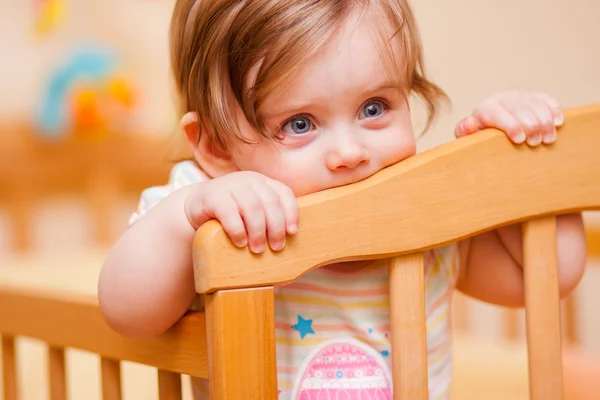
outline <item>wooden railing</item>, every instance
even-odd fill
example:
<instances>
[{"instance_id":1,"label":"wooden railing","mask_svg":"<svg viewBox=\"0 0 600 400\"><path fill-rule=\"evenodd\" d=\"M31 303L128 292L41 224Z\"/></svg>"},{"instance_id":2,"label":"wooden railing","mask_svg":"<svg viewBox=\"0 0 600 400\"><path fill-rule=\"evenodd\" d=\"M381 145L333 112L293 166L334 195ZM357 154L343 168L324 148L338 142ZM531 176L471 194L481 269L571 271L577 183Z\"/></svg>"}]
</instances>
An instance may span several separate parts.
<instances>
[{"instance_id":1,"label":"wooden railing","mask_svg":"<svg viewBox=\"0 0 600 400\"><path fill-rule=\"evenodd\" d=\"M42 290L35 285L27 285L23 282L0 282L0 330L2 334L2 353L4 400L18 400L15 348L15 339L20 336L39 339L48 345L51 400L66 399L65 349L72 348L88 351L99 355L101 363L103 399L121 399L121 384L120 361L129 361L156 367L158 371L161 400L181 398L181 373L199 377L207 377L206 325L203 312L191 312L167 333L151 340L140 340L125 338L116 333L107 326L98 307L96 296L71 291L53 290ZM39 285L43 286L41 280L35 278Z\"/></svg>"},{"instance_id":2,"label":"wooden railing","mask_svg":"<svg viewBox=\"0 0 600 400\"><path fill-rule=\"evenodd\" d=\"M65 398L64 348L76 348L94 352L101 358L104 399L120 399L120 360L134 361L158 368L161 399L181 399L180 373L209 378L211 397L216 400L249 399L264 400L277 398L274 311L274 286L290 282L313 269L333 261L389 258L392 347L401 350L392 352L394 399L427 399L427 370L422 251L511 223L524 222L526 299L531 399L562 399L561 344L554 215L600 208L600 159L597 155L600 126L600 105L569 110L557 144L534 149L512 146L501 132L490 130L438 147L391 167L359 183L300 198L301 230L282 252L255 255L231 245L218 222L207 223L198 231L194 243L194 263L197 291L205 297L205 313L189 313L167 333L153 340L126 339L111 331L102 319L95 298L62 291L44 291L29 283L0 282L0 330L2 334L5 400L17 399L14 339L20 335L40 339L49 345L52 400Z\"/></svg>"},{"instance_id":3,"label":"wooden railing","mask_svg":"<svg viewBox=\"0 0 600 400\"><path fill-rule=\"evenodd\" d=\"M535 148L513 146L501 132L490 130L441 146L386 169L366 180L353 185L329 190L300 199L301 232L290 240L284 252L268 252L260 256L251 256L246 250L233 248L218 222L212 221L202 226L195 240L195 274L197 292L204 293L207 304L216 299L217 307L207 307L210 388L216 399L239 398L276 399L274 320L256 317L272 314L273 286L290 282L313 269L331 262L380 258L389 258L393 362L394 398L399 399L427 399L427 371L422 251L505 225L524 221L524 266L531 398L544 400L562 398L561 335L556 244L555 214L600 208L600 159L597 155L600 126L600 106L568 110L557 144ZM233 345L238 352L235 363L227 356ZM249 349L260 348L259 354Z\"/></svg>"}]
</instances>

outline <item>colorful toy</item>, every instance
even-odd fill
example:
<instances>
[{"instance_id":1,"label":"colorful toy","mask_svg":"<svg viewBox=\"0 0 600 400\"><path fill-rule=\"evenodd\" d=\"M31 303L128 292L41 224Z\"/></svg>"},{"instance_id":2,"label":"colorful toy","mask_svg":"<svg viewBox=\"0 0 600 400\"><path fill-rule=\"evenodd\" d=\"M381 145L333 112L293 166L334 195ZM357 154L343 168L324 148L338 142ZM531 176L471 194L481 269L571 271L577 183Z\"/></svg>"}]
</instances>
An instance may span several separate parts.
<instances>
[{"instance_id":1,"label":"colorful toy","mask_svg":"<svg viewBox=\"0 0 600 400\"><path fill-rule=\"evenodd\" d=\"M34 0L35 15L35 22L34 27L36 34L43 35L47 34L58 26L64 20L65 12L65 5L63 0Z\"/></svg>"},{"instance_id":2,"label":"colorful toy","mask_svg":"<svg viewBox=\"0 0 600 400\"><path fill-rule=\"evenodd\" d=\"M39 132L47 139L56 139L71 134L83 137L97 137L105 135L112 129L127 119L132 108L135 104L135 97L132 83L119 71L116 57L110 52L101 49L88 49L77 52L58 68L51 78L44 95L37 123Z\"/></svg>"}]
</instances>

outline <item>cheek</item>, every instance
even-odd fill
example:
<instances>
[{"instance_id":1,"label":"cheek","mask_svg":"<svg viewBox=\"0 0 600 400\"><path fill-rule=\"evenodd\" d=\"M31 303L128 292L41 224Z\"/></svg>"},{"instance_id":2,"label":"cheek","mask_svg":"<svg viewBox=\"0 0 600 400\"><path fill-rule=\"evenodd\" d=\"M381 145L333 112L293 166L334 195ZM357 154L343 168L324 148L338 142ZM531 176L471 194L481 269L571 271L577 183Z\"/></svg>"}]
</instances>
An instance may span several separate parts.
<instances>
[{"instance_id":1,"label":"cheek","mask_svg":"<svg viewBox=\"0 0 600 400\"><path fill-rule=\"evenodd\" d=\"M306 170L306 168L299 168L296 166L291 166L286 170L282 169L274 172L271 178L283 183L291 189L297 197L303 196L321 190L315 179L315 175L318 171L311 172ZM307 179L307 174L310 174L312 179Z\"/></svg>"},{"instance_id":2,"label":"cheek","mask_svg":"<svg viewBox=\"0 0 600 400\"><path fill-rule=\"evenodd\" d=\"M415 154L416 154L416 141L412 124L411 114L408 107L403 107L393 113L393 120L388 128L381 132L382 134L377 144L378 152L380 156L381 169L401 161Z\"/></svg>"},{"instance_id":3,"label":"cheek","mask_svg":"<svg viewBox=\"0 0 600 400\"><path fill-rule=\"evenodd\" d=\"M240 152L234 158L237 167L241 170L258 172L270 178L283 183L289 187L298 197L315 191L316 181L320 175L319 166L317 162L306 154L305 149L292 150L280 149L275 145L271 143L262 143L253 146L245 145L240 146Z\"/></svg>"},{"instance_id":4,"label":"cheek","mask_svg":"<svg viewBox=\"0 0 600 400\"><path fill-rule=\"evenodd\" d=\"M319 162L309 155L301 151L296 152L292 151L281 151L277 156L272 158L269 165L265 165L261 173L288 186L297 197L312 193L321 189L323 181L327 181L326 170L323 166L323 162Z\"/></svg>"},{"instance_id":5,"label":"cheek","mask_svg":"<svg viewBox=\"0 0 600 400\"><path fill-rule=\"evenodd\" d=\"M381 169L401 161L416 154L416 141L412 129L408 128L400 131L397 128L389 131L377 142L377 149L381 165Z\"/></svg>"}]
</instances>

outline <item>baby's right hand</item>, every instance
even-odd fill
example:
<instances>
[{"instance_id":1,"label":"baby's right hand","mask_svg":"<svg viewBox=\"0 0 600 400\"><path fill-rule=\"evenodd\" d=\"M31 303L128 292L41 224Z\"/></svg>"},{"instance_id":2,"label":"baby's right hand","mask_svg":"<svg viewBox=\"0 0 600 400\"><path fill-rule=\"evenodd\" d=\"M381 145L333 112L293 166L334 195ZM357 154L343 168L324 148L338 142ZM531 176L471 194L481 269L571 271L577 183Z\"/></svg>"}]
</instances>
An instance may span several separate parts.
<instances>
[{"instance_id":1,"label":"baby's right hand","mask_svg":"<svg viewBox=\"0 0 600 400\"><path fill-rule=\"evenodd\" d=\"M297 201L291 189L285 185L256 172L244 171L239 171L201 183L194 185L191 189L185 201L184 207L186 216L194 229L198 228L207 221L211 219L217 219L234 244L239 247L248 246L253 253L262 253L266 248L267 239L272 250L278 251L284 248L287 234L295 234L298 229L298 208Z\"/></svg>"}]
</instances>

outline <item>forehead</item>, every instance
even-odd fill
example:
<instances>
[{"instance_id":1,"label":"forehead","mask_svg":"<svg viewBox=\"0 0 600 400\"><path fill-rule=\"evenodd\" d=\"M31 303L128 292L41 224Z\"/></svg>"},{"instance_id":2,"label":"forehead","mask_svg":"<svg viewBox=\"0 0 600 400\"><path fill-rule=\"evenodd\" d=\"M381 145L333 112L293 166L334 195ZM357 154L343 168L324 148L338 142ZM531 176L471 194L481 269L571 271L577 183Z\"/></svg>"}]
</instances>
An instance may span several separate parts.
<instances>
[{"instance_id":1,"label":"forehead","mask_svg":"<svg viewBox=\"0 0 600 400\"><path fill-rule=\"evenodd\" d=\"M364 10L353 12L326 44L307 60L303 61L298 73L294 75L286 85L271 95L264 105L266 109L282 108L285 103L297 101L302 103L313 102L317 103L333 99L347 98L391 81L400 85L390 67L396 67L405 62L402 51L401 41L394 36L395 30L392 23L377 10L369 8Z\"/></svg>"}]
</instances>

